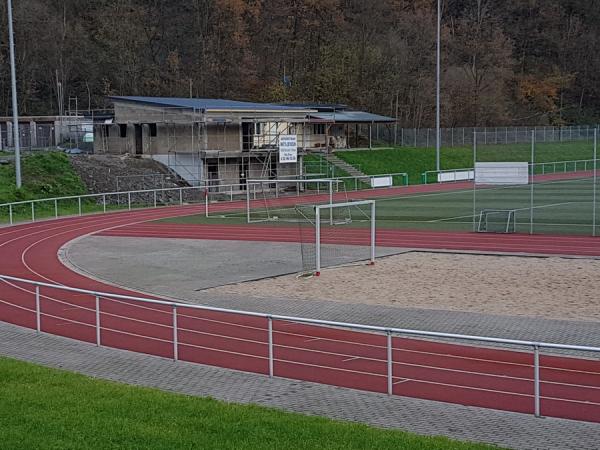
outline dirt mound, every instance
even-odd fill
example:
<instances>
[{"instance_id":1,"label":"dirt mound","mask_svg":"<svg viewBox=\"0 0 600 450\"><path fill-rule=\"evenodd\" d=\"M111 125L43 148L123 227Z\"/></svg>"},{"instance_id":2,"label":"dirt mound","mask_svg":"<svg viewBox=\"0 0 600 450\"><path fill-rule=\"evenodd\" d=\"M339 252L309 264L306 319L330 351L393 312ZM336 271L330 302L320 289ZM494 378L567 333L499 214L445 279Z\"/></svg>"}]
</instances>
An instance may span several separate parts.
<instances>
[{"instance_id":1,"label":"dirt mound","mask_svg":"<svg viewBox=\"0 0 600 450\"><path fill-rule=\"evenodd\" d=\"M152 159L131 157L127 155L72 155L70 158L72 165L87 187L89 193L100 193L120 191L141 190L187 186L187 183L170 172L166 166Z\"/></svg>"}]
</instances>

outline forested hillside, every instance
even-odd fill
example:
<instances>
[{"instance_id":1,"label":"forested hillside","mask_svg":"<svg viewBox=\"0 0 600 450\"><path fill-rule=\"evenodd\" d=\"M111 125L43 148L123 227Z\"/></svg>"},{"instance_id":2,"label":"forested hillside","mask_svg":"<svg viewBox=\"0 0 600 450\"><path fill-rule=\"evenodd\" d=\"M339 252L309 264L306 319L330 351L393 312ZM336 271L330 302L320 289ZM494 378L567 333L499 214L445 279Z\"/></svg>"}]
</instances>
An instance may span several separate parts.
<instances>
[{"instance_id":1,"label":"forested hillside","mask_svg":"<svg viewBox=\"0 0 600 450\"><path fill-rule=\"evenodd\" d=\"M106 95L139 95L220 97L264 101L310 101L339 102L398 117L404 127L426 127L434 124L436 0L14 0L20 104L22 114L51 113L58 111L57 85L61 82L66 103L69 96L78 96L80 108L103 108ZM593 123L600 119L600 0L443 0L443 103L442 120L444 126ZM9 74L6 23L6 1L0 2L0 116L10 112Z\"/></svg>"}]
</instances>

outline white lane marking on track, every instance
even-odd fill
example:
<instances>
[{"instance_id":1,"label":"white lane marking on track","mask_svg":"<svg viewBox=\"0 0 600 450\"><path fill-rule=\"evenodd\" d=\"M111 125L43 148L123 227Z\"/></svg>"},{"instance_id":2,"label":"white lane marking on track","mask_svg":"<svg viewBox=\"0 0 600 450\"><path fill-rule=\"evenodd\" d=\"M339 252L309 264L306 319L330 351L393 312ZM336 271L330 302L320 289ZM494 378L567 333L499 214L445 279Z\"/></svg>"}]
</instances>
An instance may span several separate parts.
<instances>
[{"instance_id":1,"label":"white lane marking on track","mask_svg":"<svg viewBox=\"0 0 600 450\"><path fill-rule=\"evenodd\" d=\"M413 381L413 380L405 378L403 379L398 380L400 381L393 382L393 386L394 385L405 383L409 381Z\"/></svg>"},{"instance_id":2,"label":"white lane marking on track","mask_svg":"<svg viewBox=\"0 0 600 450\"><path fill-rule=\"evenodd\" d=\"M347 362L357 360L362 358L363 357L356 356L354 357L352 357L344 359L343 362Z\"/></svg>"}]
</instances>

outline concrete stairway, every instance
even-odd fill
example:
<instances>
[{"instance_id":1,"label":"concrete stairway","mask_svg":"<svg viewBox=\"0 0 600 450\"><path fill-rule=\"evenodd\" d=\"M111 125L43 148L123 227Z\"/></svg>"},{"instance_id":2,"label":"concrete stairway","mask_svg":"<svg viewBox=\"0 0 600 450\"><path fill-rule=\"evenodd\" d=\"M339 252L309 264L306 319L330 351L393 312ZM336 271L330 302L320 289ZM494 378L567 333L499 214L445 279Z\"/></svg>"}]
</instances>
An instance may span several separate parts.
<instances>
[{"instance_id":1,"label":"concrete stairway","mask_svg":"<svg viewBox=\"0 0 600 450\"><path fill-rule=\"evenodd\" d=\"M346 172L351 176L362 177L367 176L367 175L350 164L339 158L333 154L322 155L329 163Z\"/></svg>"}]
</instances>

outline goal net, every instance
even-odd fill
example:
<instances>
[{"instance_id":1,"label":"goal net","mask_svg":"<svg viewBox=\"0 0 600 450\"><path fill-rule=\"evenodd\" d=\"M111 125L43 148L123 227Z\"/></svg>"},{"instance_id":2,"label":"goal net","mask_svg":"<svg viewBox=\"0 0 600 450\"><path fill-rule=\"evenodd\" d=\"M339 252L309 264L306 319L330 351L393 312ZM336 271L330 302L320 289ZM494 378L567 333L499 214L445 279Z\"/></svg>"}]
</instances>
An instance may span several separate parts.
<instances>
[{"instance_id":1,"label":"goal net","mask_svg":"<svg viewBox=\"0 0 600 450\"><path fill-rule=\"evenodd\" d=\"M315 203L330 203L347 200L345 185L342 181L333 179L279 179L277 180L249 180L246 195L246 214L248 223L253 223L271 221L279 221L296 222L298 218L294 207L301 199Z\"/></svg>"},{"instance_id":2,"label":"goal net","mask_svg":"<svg viewBox=\"0 0 600 450\"><path fill-rule=\"evenodd\" d=\"M478 232L507 233L514 233L516 228L516 210L512 209L484 209L480 211L478 226Z\"/></svg>"},{"instance_id":3,"label":"goal net","mask_svg":"<svg viewBox=\"0 0 600 450\"><path fill-rule=\"evenodd\" d=\"M362 200L337 203L310 205L297 205L295 209L298 223L301 246L302 266L304 274L320 275L322 268L366 261L372 264L375 259L375 200Z\"/></svg>"}]
</instances>

